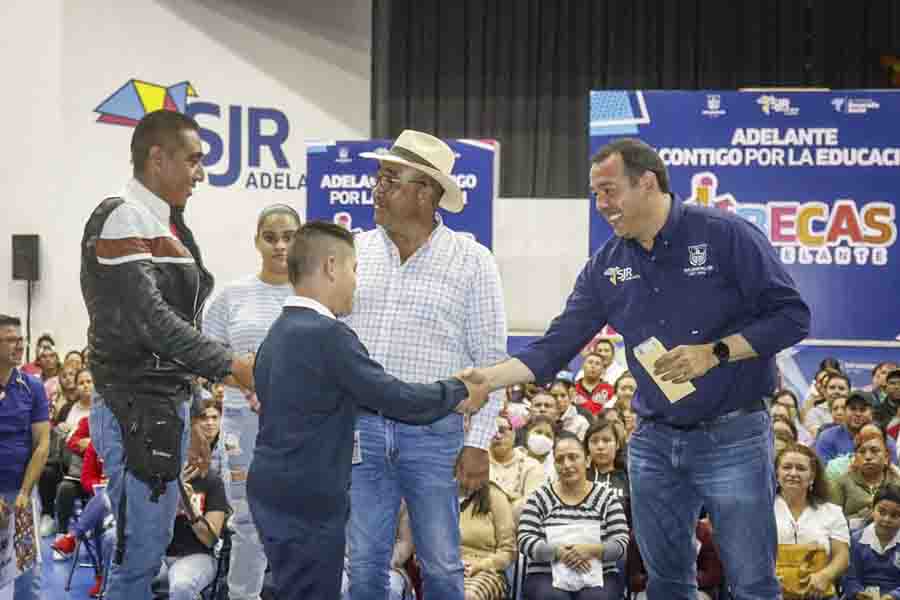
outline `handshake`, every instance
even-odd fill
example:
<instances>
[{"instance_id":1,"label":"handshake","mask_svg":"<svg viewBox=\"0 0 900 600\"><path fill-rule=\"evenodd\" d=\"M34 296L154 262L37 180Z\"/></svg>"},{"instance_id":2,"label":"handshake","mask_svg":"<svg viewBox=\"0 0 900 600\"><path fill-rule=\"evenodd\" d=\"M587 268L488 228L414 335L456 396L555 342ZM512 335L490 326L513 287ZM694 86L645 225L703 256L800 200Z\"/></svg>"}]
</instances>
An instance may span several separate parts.
<instances>
[{"instance_id":1,"label":"handshake","mask_svg":"<svg viewBox=\"0 0 900 600\"><path fill-rule=\"evenodd\" d=\"M241 355L234 355L231 364L231 374L226 377L223 381L226 385L240 388L244 394L251 408L255 412L259 413L259 404L255 392L254 372L255 360L255 353L249 352Z\"/></svg>"},{"instance_id":2,"label":"handshake","mask_svg":"<svg viewBox=\"0 0 900 600\"><path fill-rule=\"evenodd\" d=\"M463 382L467 389L468 393L468 397L457 405L455 412L468 416L478 412L487 401L490 393L492 389L489 385L488 380L484 372L477 368L470 367L454 375L453 377Z\"/></svg>"}]
</instances>

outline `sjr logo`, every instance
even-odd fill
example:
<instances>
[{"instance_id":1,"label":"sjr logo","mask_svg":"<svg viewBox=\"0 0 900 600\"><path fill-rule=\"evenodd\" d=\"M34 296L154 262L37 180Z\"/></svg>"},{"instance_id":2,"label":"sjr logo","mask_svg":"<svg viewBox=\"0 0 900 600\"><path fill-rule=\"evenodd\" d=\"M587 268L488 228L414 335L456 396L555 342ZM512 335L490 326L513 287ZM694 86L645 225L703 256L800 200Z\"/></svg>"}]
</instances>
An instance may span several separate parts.
<instances>
[{"instance_id":1,"label":"sjr logo","mask_svg":"<svg viewBox=\"0 0 900 600\"><path fill-rule=\"evenodd\" d=\"M228 120L227 133L224 137L215 130L205 126L210 118L221 119L223 110L219 104L203 101L187 103L188 97L197 97L196 89L186 81L166 87L132 78L112 94L94 110L99 113L98 122L134 127L146 113L161 109L177 111L196 119L200 125L199 136L208 148L203 160L204 167L213 168L221 164L225 165L224 172L207 172L209 184L219 187L233 186L241 178L243 162L242 154L244 126L246 113L247 157L248 172L244 181L245 188L280 190L294 190L305 186L305 174L290 173L290 164L283 148L290 133L290 124L285 113L275 108L245 107L230 104L227 108ZM267 149L277 171L263 170L263 148Z\"/></svg>"}]
</instances>

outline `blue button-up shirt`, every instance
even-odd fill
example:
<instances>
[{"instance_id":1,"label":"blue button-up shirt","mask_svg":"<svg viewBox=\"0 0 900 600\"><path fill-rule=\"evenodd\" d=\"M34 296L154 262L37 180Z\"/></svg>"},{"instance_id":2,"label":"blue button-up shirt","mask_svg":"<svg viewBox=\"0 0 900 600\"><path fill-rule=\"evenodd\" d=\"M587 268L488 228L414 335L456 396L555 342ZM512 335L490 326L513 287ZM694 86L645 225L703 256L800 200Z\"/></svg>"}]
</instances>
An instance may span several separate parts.
<instances>
[{"instance_id":1,"label":"blue button-up shirt","mask_svg":"<svg viewBox=\"0 0 900 600\"><path fill-rule=\"evenodd\" d=\"M22 484L27 465L31 457L33 441L31 428L34 423L48 421L49 410L47 397L41 381L14 368L8 381L0 385L2 396L0 400L0 492L18 491Z\"/></svg>"},{"instance_id":2,"label":"blue button-up shirt","mask_svg":"<svg viewBox=\"0 0 900 600\"><path fill-rule=\"evenodd\" d=\"M638 415L680 425L688 425L751 406L773 391L775 384L775 353L802 340L809 331L810 312L762 231L743 218L721 210L683 204L674 194L668 218L649 252L636 241L613 237L591 257L579 276L562 314L552 322L547 334L516 355L534 374L538 381L549 381L607 322L623 335L628 363L639 385L633 405ZM654 335L669 351L677 346L710 343L735 333L743 334L759 357L720 365L692 382L697 391L672 404L633 355L634 347Z\"/></svg>"}]
</instances>

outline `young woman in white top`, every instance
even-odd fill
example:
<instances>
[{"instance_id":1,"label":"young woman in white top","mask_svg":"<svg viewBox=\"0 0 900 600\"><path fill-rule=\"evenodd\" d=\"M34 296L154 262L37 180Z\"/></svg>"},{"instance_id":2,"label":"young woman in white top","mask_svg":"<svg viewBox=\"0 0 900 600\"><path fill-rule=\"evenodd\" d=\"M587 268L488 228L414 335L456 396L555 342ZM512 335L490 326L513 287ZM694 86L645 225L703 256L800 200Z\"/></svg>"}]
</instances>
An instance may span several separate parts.
<instances>
[{"instance_id":1,"label":"young woman in white top","mask_svg":"<svg viewBox=\"0 0 900 600\"><path fill-rule=\"evenodd\" d=\"M284 300L293 293L288 281L287 252L301 223L300 217L293 208L281 203L264 208L258 218L254 244L260 256L260 271L225 286L212 302L203 322L204 332L226 343L236 352L256 352L272 324L281 313ZM224 445L231 471L227 488L234 513L231 521L234 531L228 580L229 595L232 600L260 598L267 561L246 501L246 477L253 454L258 428L257 406L254 395L246 396L239 388L225 387L221 441Z\"/></svg>"},{"instance_id":2,"label":"young woman in white top","mask_svg":"<svg viewBox=\"0 0 900 600\"><path fill-rule=\"evenodd\" d=\"M814 452L807 447L799 444L790 444L779 453L775 462L778 491L774 504L780 556L785 549L781 546L804 546L813 549L823 548L828 559L825 566L810 573L802 597L819 599L831 597L834 586L846 572L849 564L849 545L850 537L847 522L840 507L828 501L829 493L823 467Z\"/></svg>"}]
</instances>

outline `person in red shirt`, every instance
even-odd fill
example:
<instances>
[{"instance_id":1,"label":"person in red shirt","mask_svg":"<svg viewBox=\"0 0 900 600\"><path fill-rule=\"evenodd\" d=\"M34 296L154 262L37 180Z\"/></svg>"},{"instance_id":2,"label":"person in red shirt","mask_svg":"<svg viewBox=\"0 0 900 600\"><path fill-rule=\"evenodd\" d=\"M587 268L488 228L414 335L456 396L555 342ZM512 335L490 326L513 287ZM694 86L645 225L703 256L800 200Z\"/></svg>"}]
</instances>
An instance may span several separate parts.
<instances>
[{"instance_id":1,"label":"person in red shirt","mask_svg":"<svg viewBox=\"0 0 900 600\"><path fill-rule=\"evenodd\" d=\"M602 412L604 404L614 395L614 388L602 379L605 369L605 365L603 357L593 351L586 358L582 367L584 377L575 383L576 403L588 409L595 416Z\"/></svg>"}]
</instances>

